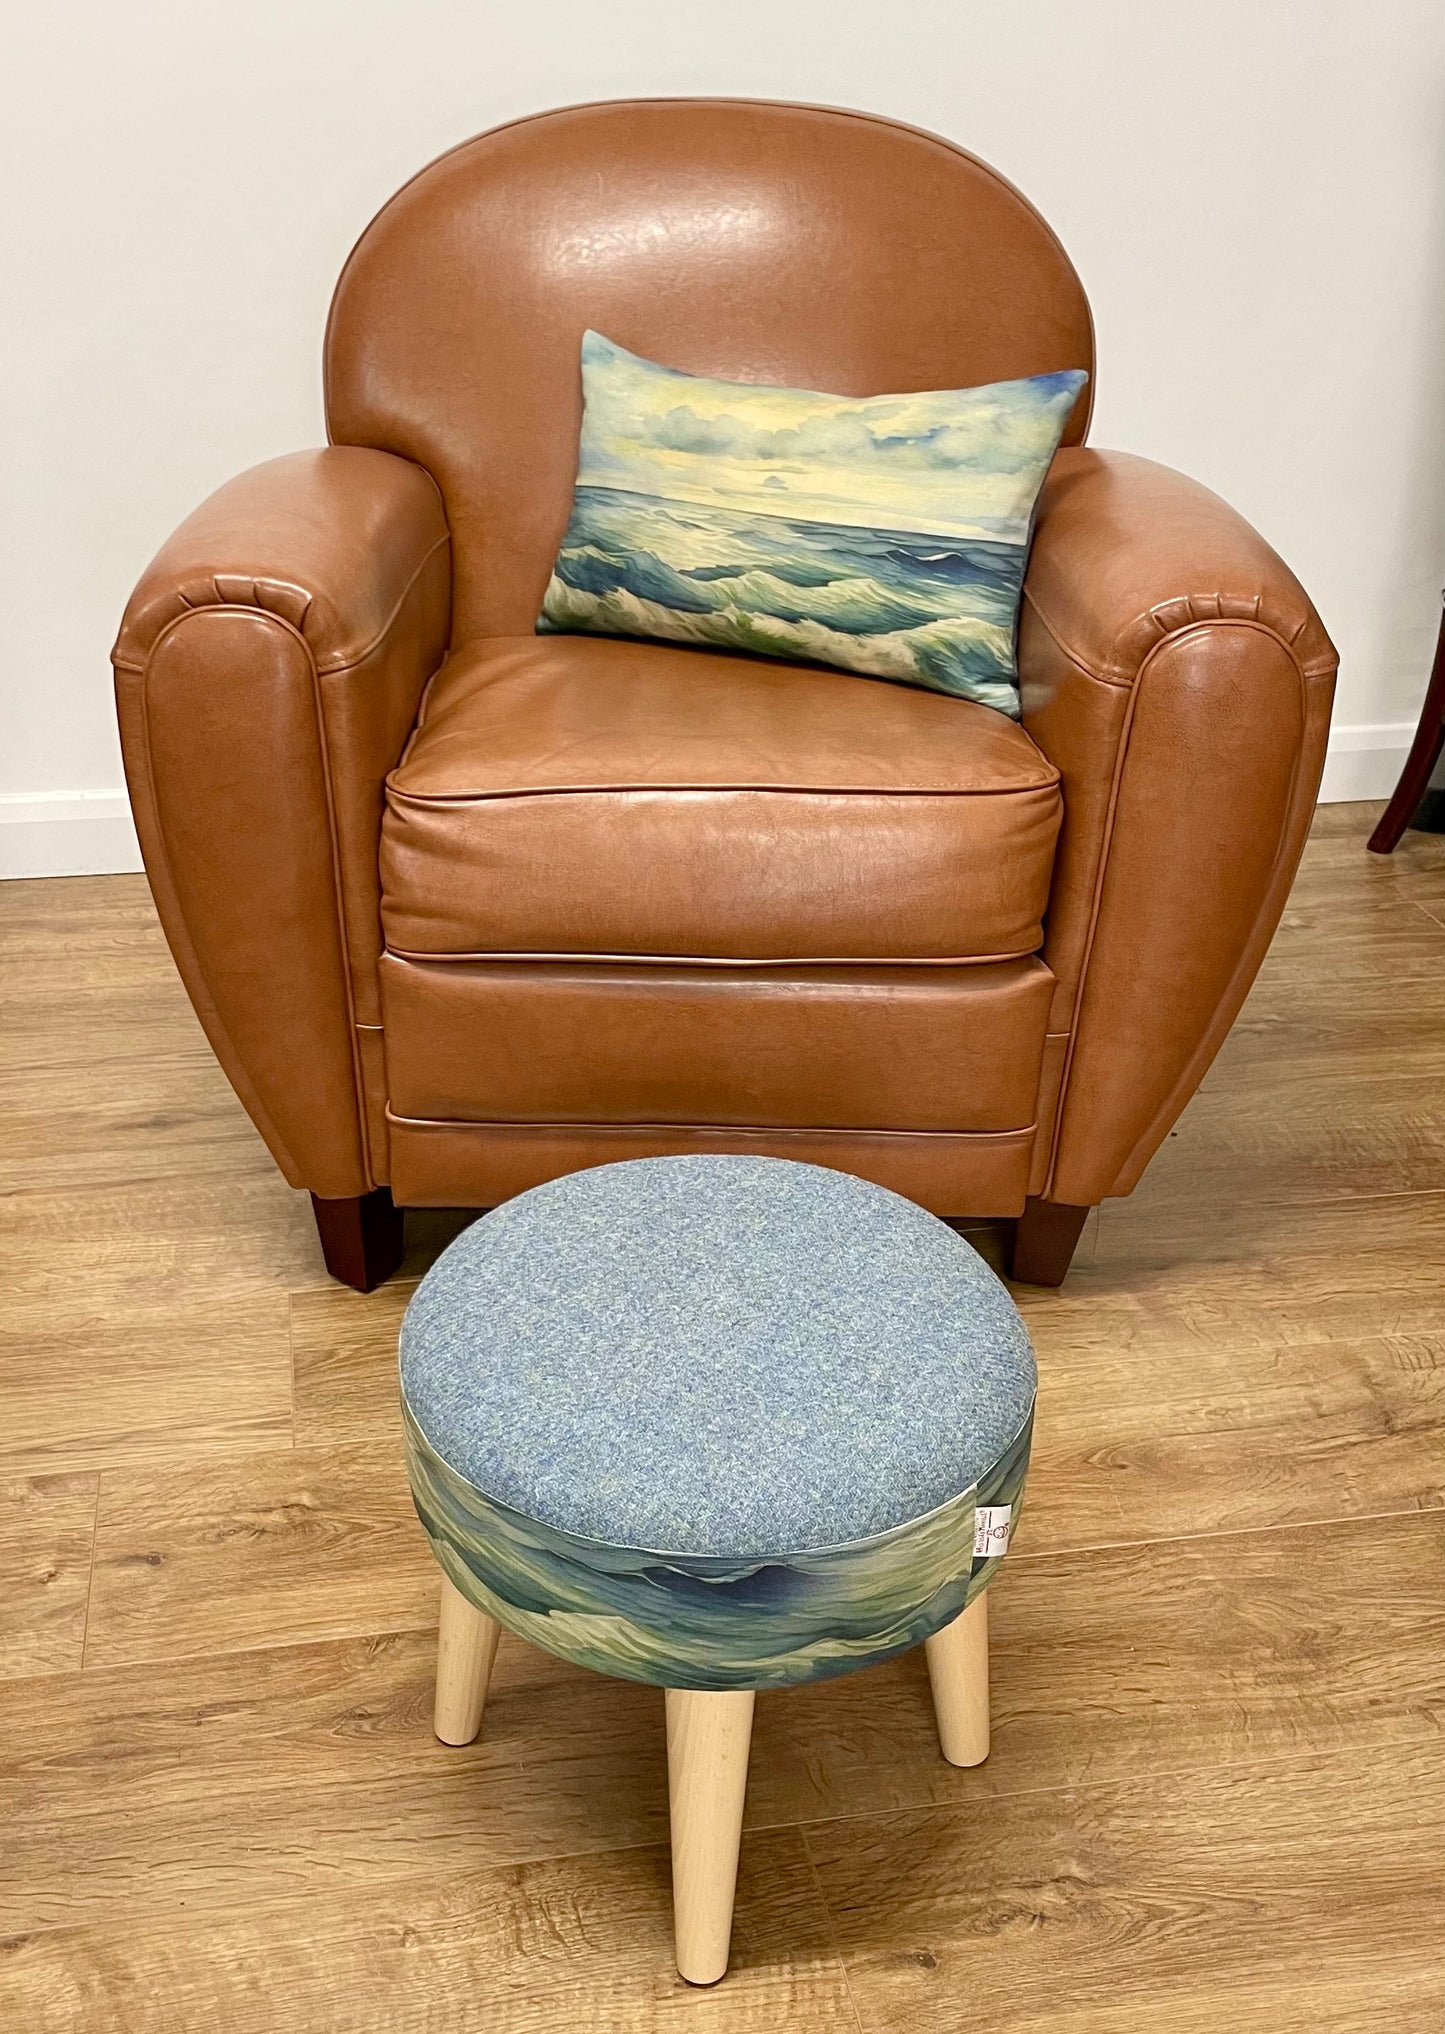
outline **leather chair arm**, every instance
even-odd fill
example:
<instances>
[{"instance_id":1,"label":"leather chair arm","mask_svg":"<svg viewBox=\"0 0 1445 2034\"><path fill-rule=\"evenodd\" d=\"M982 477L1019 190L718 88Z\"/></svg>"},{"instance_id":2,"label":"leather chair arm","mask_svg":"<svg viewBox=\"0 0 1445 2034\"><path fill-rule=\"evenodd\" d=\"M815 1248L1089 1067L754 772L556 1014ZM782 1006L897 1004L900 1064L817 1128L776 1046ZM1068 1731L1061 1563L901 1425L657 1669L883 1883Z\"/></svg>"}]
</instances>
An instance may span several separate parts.
<instances>
[{"instance_id":1,"label":"leather chair arm","mask_svg":"<svg viewBox=\"0 0 1445 2034\"><path fill-rule=\"evenodd\" d=\"M450 616L449 536L437 486L419 466L367 448L334 447L273 460L226 484L177 530L145 573L127 608L113 655L127 781L150 882L172 951L213 1048L289 1181L331 1198L363 1194L387 1178L376 971L380 940L377 858L384 783L414 724L422 688L445 654Z\"/></svg>"},{"instance_id":2,"label":"leather chair arm","mask_svg":"<svg viewBox=\"0 0 1445 2034\"><path fill-rule=\"evenodd\" d=\"M1219 498L1180 474L1130 455L1071 449L1059 454L1042 496L1019 628L1024 727L1063 775L1064 815L1043 950L1058 983L1050 1026L1060 1075L1052 1138L1031 1190L1077 1206L1129 1191L1201 1079L1246 995L1281 914L1305 841L1323 766L1337 656L1303 588L1259 535Z\"/></svg>"},{"instance_id":3,"label":"leather chair arm","mask_svg":"<svg viewBox=\"0 0 1445 2034\"><path fill-rule=\"evenodd\" d=\"M299 634L319 672L340 669L363 661L393 623L415 580L449 538L439 490L426 470L391 454L360 447L333 446L281 456L227 481L180 525L150 564L129 600L112 655L115 666L142 669L166 627L189 612L206 607L241 607L276 616Z\"/></svg>"}]
</instances>

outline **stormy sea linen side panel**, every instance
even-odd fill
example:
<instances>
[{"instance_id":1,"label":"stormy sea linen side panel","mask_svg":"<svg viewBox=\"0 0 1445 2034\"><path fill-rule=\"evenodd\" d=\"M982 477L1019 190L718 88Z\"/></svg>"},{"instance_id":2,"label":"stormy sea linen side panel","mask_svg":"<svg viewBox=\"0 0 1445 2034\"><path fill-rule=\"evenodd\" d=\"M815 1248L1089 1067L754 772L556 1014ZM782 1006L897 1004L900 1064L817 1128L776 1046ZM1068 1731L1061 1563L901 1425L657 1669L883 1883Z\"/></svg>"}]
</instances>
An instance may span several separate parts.
<instances>
[{"instance_id":1,"label":"stormy sea linen side panel","mask_svg":"<svg viewBox=\"0 0 1445 2034\"><path fill-rule=\"evenodd\" d=\"M583 341L584 418L572 515L544 602L538 628L654 638L825 664L973 699L1018 716L1015 628L1036 498L1085 375L1078 369L980 388L856 399L694 377L636 357L593 331Z\"/></svg>"},{"instance_id":2,"label":"stormy sea linen side panel","mask_svg":"<svg viewBox=\"0 0 1445 2034\"><path fill-rule=\"evenodd\" d=\"M529 1642L594 1671L668 1687L709 1690L779 1688L840 1675L917 1646L956 1617L991 1580L1003 1555L977 1552L977 1510L1005 1508L1015 1528L1022 1509L1033 1416L976 1485L923 1516L868 1539L802 1552L733 1556L651 1551L606 1544L527 1517L477 1489L433 1449L403 1396L408 1470L415 1507L442 1570L469 1601Z\"/></svg>"}]
</instances>

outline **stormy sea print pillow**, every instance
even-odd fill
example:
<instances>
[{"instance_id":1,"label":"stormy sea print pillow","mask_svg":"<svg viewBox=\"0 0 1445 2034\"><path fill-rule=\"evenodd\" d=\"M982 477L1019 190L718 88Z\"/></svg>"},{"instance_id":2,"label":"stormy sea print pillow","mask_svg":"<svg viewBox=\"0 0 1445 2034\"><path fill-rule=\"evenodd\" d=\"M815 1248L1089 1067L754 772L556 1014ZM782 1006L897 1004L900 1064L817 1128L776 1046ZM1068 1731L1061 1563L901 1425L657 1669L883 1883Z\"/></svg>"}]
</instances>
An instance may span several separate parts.
<instances>
[{"instance_id":1,"label":"stormy sea print pillow","mask_svg":"<svg viewBox=\"0 0 1445 2034\"><path fill-rule=\"evenodd\" d=\"M582 345L584 412L574 506L537 629L654 638L837 666L974 700L1019 717L1015 630L1035 502L1086 373L1070 370L965 390L852 398L693 376L647 361L588 330Z\"/></svg>"}]
</instances>

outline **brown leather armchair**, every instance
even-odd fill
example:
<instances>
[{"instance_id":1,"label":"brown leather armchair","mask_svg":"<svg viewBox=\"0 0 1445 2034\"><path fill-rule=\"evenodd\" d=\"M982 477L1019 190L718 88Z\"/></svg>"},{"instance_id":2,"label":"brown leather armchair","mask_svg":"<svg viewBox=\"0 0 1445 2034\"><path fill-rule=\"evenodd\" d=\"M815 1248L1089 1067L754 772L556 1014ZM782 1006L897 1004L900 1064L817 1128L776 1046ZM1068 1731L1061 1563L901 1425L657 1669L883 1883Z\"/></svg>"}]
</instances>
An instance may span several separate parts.
<instances>
[{"instance_id":1,"label":"brown leather armchair","mask_svg":"<svg viewBox=\"0 0 1445 2034\"><path fill-rule=\"evenodd\" d=\"M380 212L345 266L324 347L329 448L275 460L222 487L166 544L129 603L114 655L127 774L150 881L179 968L216 1052L289 1182L311 1190L330 1270L366 1290L399 1261L401 1205L491 1205L545 1178L601 1161L661 1152L746 1151L802 1158L867 1175L946 1215L1018 1216L1014 1275L1057 1284L1091 1204L1130 1191L1218 1049L1258 967L1292 882L1322 768L1336 657L1306 595L1270 548L1214 494L1144 459L1086 450L1082 399L1042 497L1020 628L1023 725L976 705L840 673L672 647L532 633L574 482L583 327L685 370L854 393L967 385L1094 363L1091 317L1078 277L1048 226L996 173L943 140L859 114L747 102L643 101L557 111L478 137L423 171Z\"/></svg>"}]
</instances>

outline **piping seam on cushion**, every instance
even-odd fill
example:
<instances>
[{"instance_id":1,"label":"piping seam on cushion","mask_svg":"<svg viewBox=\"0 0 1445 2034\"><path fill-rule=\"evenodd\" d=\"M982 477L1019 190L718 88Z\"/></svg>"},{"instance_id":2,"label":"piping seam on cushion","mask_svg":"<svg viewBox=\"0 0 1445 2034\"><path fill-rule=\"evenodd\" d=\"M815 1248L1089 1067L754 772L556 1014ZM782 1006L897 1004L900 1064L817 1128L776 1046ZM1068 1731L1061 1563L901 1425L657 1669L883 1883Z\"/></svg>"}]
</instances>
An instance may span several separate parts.
<instances>
[{"instance_id":1,"label":"piping seam on cushion","mask_svg":"<svg viewBox=\"0 0 1445 2034\"><path fill-rule=\"evenodd\" d=\"M987 1131L945 1131L905 1130L868 1126L798 1126L632 1121L625 1122L574 1120L540 1121L533 1118L497 1119L412 1117L395 1114L388 1101L385 1112L389 1125L450 1130L519 1132L543 1136L577 1133L623 1136L650 1135L664 1138L697 1135L756 1137L771 1139L845 1139L865 1137L946 1142L1012 1143L1035 1136L1037 1123L1005 1130Z\"/></svg>"},{"instance_id":2,"label":"piping seam on cushion","mask_svg":"<svg viewBox=\"0 0 1445 2034\"><path fill-rule=\"evenodd\" d=\"M649 967L654 966L719 968L920 967L925 968L976 967L1041 957L1041 945L982 955L954 956L891 957L884 955L745 957L592 952L569 950L454 950L428 951L400 948L387 944L383 955L411 963L473 963L572 964Z\"/></svg>"},{"instance_id":3,"label":"piping seam on cushion","mask_svg":"<svg viewBox=\"0 0 1445 2034\"><path fill-rule=\"evenodd\" d=\"M991 787L951 787L923 784L896 784L885 786L839 786L740 782L640 782L508 787L495 790L471 790L448 793L418 793L396 784L393 776L386 780L387 796L397 802L423 808L447 808L470 804L491 804L501 800L559 797L615 797L669 795L726 796L742 794L816 798L856 798L882 800L894 797L919 797L940 799L1022 797L1059 793L1061 778L1057 770L1051 777L1032 782Z\"/></svg>"}]
</instances>

